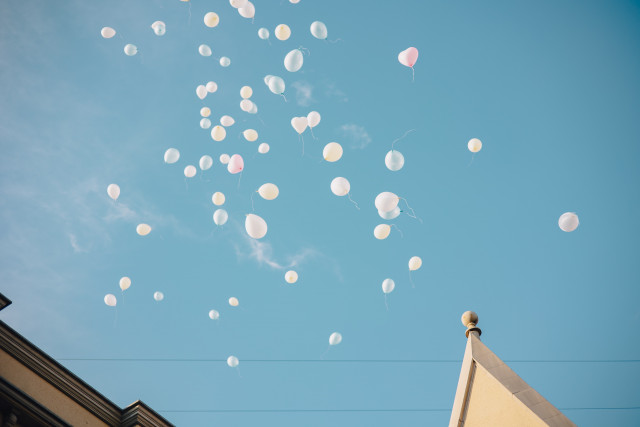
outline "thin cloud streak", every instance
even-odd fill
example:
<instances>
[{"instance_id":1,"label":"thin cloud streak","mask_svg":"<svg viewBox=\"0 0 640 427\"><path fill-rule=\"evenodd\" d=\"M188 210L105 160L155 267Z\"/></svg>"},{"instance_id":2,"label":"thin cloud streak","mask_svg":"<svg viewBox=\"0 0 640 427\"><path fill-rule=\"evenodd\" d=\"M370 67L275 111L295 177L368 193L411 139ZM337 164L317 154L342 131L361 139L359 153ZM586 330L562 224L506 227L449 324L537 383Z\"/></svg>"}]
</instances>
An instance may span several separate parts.
<instances>
[{"instance_id":1,"label":"thin cloud streak","mask_svg":"<svg viewBox=\"0 0 640 427\"><path fill-rule=\"evenodd\" d=\"M340 127L340 130L345 137L351 139L351 143L350 146L355 149L363 149L373 141L364 127L353 123L348 123L350 124L345 124Z\"/></svg>"}]
</instances>

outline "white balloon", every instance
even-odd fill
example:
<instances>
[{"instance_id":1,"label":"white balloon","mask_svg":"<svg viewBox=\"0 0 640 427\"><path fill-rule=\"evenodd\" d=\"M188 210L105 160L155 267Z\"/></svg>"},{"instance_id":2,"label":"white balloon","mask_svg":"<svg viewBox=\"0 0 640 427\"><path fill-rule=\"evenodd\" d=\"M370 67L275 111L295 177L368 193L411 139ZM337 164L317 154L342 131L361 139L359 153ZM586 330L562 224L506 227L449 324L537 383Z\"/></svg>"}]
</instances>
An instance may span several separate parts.
<instances>
[{"instance_id":1,"label":"white balloon","mask_svg":"<svg viewBox=\"0 0 640 427\"><path fill-rule=\"evenodd\" d=\"M113 28L109 27L103 27L101 31L101 36L106 39L109 39L115 36L116 32Z\"/></svg>"},{"instance_id":2,"label":"white balloon","mask_svg":"<svg viewBox=\"0 0 640 427\"><path fill-rule=\"evenodd\" d=\"M296 283L298 279L298 275L296 271L290 270L285 273L285 279L287 283L292 284Z\"/></svg>"},{"instance_id":3,"label":"white balloon","mask_svg":"<svg viewBox=\"0 0 640 427\"><path fill-rule=\"evenodd\" d=\"M273 200L278 197L279 193L279 189L278 188L275 184L269 183L265 183L259 188L258 192L260 196L266 200Z\"/></svg>"},{"instance_id":4,"label":"white balloon","mask_svg":"<svg viewBox=\"0 0 640 427\"><path fill-rule=\"evenodd\" d=\"M228 301L229 305L235 307L239 305L239 300L235 297L230 297Z\"/></svg>"},{"instance_id":5,"label":"white balloon","mask_svg":"<svg viewBox=\"0 0 640 427\"><path fill-rule=\"evenodd\" d=\"M268 86L271 92L279 95L284 93L285 89L285 83L283 79L281 77L277 76L272 76L269 80Z\"/></svg>"},{"instance_id":6,"label":"white balloon","mask_svg":"<svg viewBox=\"0 0 640 427\"><path fill-rule=\"evenodd\" d=\"M211 81L207 83L205 87L207 91L207 92L212 93L216 92L218 88L218 86L216 82Z\"/></svg>"},{"instance_id":7,"label":"white balloon","mask_svg":"<svg viewBox=\"0 0 640 427\"><path fill-rule=\"evenodd\" d=\"M180 154L178 150L174 148L170 148L168 149L167 149L164 155L164 159L165 163L170 164L176 163L179 160Z\"/></svg>"},{"instance_id":8,"label":"white balloon","mask_svg":"<svg viewBox=\"0 0 640 427\"><path fill-rule=\"evenodd\" d=\"M166 32L166 26L164 22L160 21L155 21L151 26L154 32L157 36L161 36L165 34Z\"/></svg>"},{"instance_id":9,"label":"white balloon","mask_svg":"<svg viewBox=\"0 0 640 427\"><path fill-rule=\"evenodd\" d=\"M268 87L270 79L275 76L271 75L266 75L263 80L266 86L267 85Z\"/></svg>"},{"instance_id":10,"label":"white balloon","mask_svg":"<svg viewBox=\"0 0 640 427\"><path fill-rule=\"evenodd\" d=\"M207 118L202 118L200 121L200 127L203 129L209 129L211 126L211 120Z\"/></svg>"},{"instance_id":11,"label":"white balloon","mask_svg":"<svg viewBox=\"0 0 640 427\"><path fill-rule=\"evenodd\" d=\"M226 131L224 127L220 125L217 125L212 128L211 132L211 136L214 141L219 141L217 142L224 140L226 136Z\"/></svg>"},{"instance_id":12,"label":"white balloon","mask_svg":"<svg viewBox=\"0 0 640 427\"><path fill-rule=\"evenodd\" d=\"M211 156L207 155L203 155L200 159L199 162L199 166L202 171L210 169L213 165L213 160Z\"/></svg>"},{"instance_id":13,"label":"white balloon","mask_svg":"<svg viewBox=\"0 0 640 427\"><path fill-rule=\"evenodd\" d=\"M302 51L299 49L293 49L285 56L284 61L284 65L288 72L297 72L303 65L303 60L304 62Z\"/></svg>"},{"instance_id":14,"label":"white balloon","mask_svg":"<svg viewBox=\"0 0 640 427\"><path fill-rule=\"evenodd\" d=\"M121 289L123 291L127 290L131 285L131 280L130 278L125 276L126 277L122 277L119 282L119 286Z\"/></svg>"},{"instance_id":15,"label":"white balloon","mask_svg":"<svg viewBox=\"0 0 640 427\"><path fill-rule=\"evenodd\" d=\"M321 119L321 115L316 111L311 111L307 116L308 125L311 129L315 127L320 123Z\"/></svg>"},{"instance_id":16,"label":"white balloon","mask_svg":"<svg viewBox=\"0 0 640 427\"><path fill-rule=\"evenodd\" d=\"M378 211L379 216L384 219L386 220L390 220L394 219L399 216L401 212L399 207L396 206L393 210L387 212L383 212L379 210Z\"/></svg>"},{"instance_id":17,"label":"white balloon","mask_svg":"<svg viewBox=\"0 0 640 427\"><path fill-rule=\"evenodd\" d=\"M223 225L227 222L228 218L228 214L226 210L222 209L218 209L214 212L213 216L213 220L216 225L221 226Z\"/></svg>"},{"instance_id":18,"label":"white balloon","mask_svg":"<svg viewBox=\"0 0 640 427\"><path fill-rule=\"evenodd\" d=\"M327 38L328 34L327 28L325 24L320 21L316 21L311 24L310 29L311 34L316 38L321 40L325 40Z\"/></svg>"},{"instance_id":19,"label":"white balloon","mask_svg":"<svg viewBox=\"0 0 640 427\"><path fill-rule=\"evenodd\" d=\"M338 160L342 157L343 153L343 148L339 143L335 142L330 142L324 147L323 152L323 157L326 161L330 162L334 162Z\"/></svg>"},{"instance_id":20,"label":"white balloon","mask_svg":"<svg viewBox=\"0 0 640 427\"><path fill-rule=\"evenodd\" d=\"M221 163L226 165L228 164L230 160L230 156L227 154L222 154L219 159Z\"/></svg>"},{"instance_id":21,"label":"white balloon","mask_svg":"<svg viewBox=\"0 0 640 427\"><path fill-rule=\"evenodd\" d=\"M190 178L194 177L196 175L197 171L196 167L192 165L189 165L185 167L184 172L185 177Z\"/></svg>"},{"instance_id":22,"label":"white balloon","mask_svg":"<svg viewBox=\"0 0 640 427\"><path fill-rule=\"evenodd\" d=\"M220 118L220 124L225 127L229 127L233 125L235 122L235 121L231 116L225 115Z\"/></svg>"},{"instance_id":23,"label":"white balloon","mask_svg":"<svg viewBox=\"0 0 640 427\"><path fill-rule=\"evenodd\" d=\"M392 279L388 278L382 282L382 289L385 294L387 294L393 291L395 287L395 283Z\"/></svg>"},{"instance_id":24,"label":"white balloon","mask_svg":"<svg viewBox=\"0 0 640 427\"><path fill-rule=\"evenodd\" d=\"M208 107L202 107L200 111L201 116L204 117L209 117L211 114L211 109Z\"/></svg>"},{"instance_id":25,"label":"white balloon","mask_svg":"<svg viewBox=\"0 0 640 427\"><path fill-rule=\"evenodd\" d=\"M239 365L239 361L237 357L235 356L229 356L227 360L227 362L228 366L234 368L238 366Z\"/></svg>"},{"instance_id":26,"label":"white balloon","mask_svg":"<svg viewBox=\"0 0 640 427\"><path fill-rule=\"evenodd\" d=\"M207 27L211 28L216 27L219 23L219 16L214 12L209 12L205 14L204 18L204 22Z\"/></svg>"},{"instance_id":27,"label":"white balloon","mask_svg":"<svg viewBox=\"0 0 640 427\"><path fill-rule=\"evenodd\" d=\"M112 307L116 306L117 302L115 295L111 294L107 294L106 296L105 294L104 300L105 304L111 307Z\"/></svg>"},{"instance_id":28,"label":"white balloon","mask_svg":"<svg viewBox=\"0 0 640 427\"><path fill-rule=\"evenodd\" d=\"M212 196L212 201L214 205L219 206L224 204L226 199L224 194L221 192L215 192Z\"/></svg>"},{"instance_id":29,"label":"white balloon","mask_svg":"<svg viewBox=\"0 0 640 427\"><path fill-rule=\"evenodd\" d=\"M149 234L151 232L152 228L147 224L142 223L137 225L136 230L137 234L138 234L141 236L145 236Z\"/></svg>"},{"instance_id":30,"label":"white balloon","mask_svg":"<svg viewBox=\"0 0 640 427\"><path fill-rule=\"evenodd\" d=\"M258 152L261 154L266 154L270 149L269 145L266 143L261 143L258 148Z\"/></svg>"},{"instance_id":31,"label":"white balloon","mask_svg":"<svg viewBox=\"0 0 640 427\"><path fill-rule=\"evenodd\" d=\"M258 110L258 108L255 102L252 102L252 104L251 108L248 112L248 113L253 114L257 114Z\"/></svg>"},{"instance_id":32,"label":"white balloon","mask_svg":"<svg viewBox=\"0 0 640 427\"><path fill-rule=\"evenodd\" d=\"M414 271L419 269L422 265L422 261L420 257L416 256L412 256L414 257L411 257L408 264L409 268L410 271Z\"/></svg>"},{"instance_id":33,"label":"white balloon","mask_svg":"<svg viewBox=\"0 0 640 427\"><path fill-rule=\"evenodd\" d=\"M254 18L255 14L255 6L249 1L247 1L245 5L237 9L239 13L242 17L250 19Z\"/></svg>"},{"instance_id":34,"label":"white balloon","mask_svg":"<svg viewBox=\"0 0 640 427\"><path fill-rule=\"evenodd\" d=\"M267 224L265 220L259 216L254 214L247 214L245 222L245 228L249 236L255 239L259 239L264 237L267 233Z\"/></svg>"},{"instance_id":35,"label":"white balloon","mask_svg":"<svg viewBox=\"0 0 640 427\"><path fill-rule=\"evenodd\" d=\"M579 225L579 219L577 215L573 212L566 212L559 217L558 224L560 229L566 232L571 232L575 230Z\"/></svg>"},{"instance_id":36,"label":"white balloon","mask_svg":"<svg viewBox=\"0 0 640 427\"><path fill-rule=\"evenodd\" d=\"M344 196L348 194L350 190L350 183L346 178L342 177L337 177L332 180L330 188L333 193L338 196Z\"/></svg>"},{"instance_id":37,"label":"white balloon","mask_svg":"<svg viewBox=\"0 0 640 427\"><path fill-rule=\"evenodd\" d=\"M208 57L212 55L212 52L211 47L205 44L201 44L198 49L199 54L204 57Z\"/></svg>"},{"instance_id":38,"label":"white balloon","mask_svg":"<svg viewBox=\"0 0 640 427\"><path fill-rule=\"evenodd\" d=\"M242 111L249 112L253 106L253 102L249 99L243 99L240 103L240 107Z\"/></svg>"},{"instance_id":39,"label":"white balloon","mask_svg":"<svg viewBox=\"0 0 640 427\"><path fill-rule=\"evenodd\" d=\"M289 2L293 4L297 4L301 1L299 0L288 0L291 1Z\"/></svg>"},{"instance_id":40,"label":"white balloon","mask_svg":"<svg viewBox=\"0 0 640 427\"><path fill-rule=\"evenodd\" d=\"M284 24L279 24L275 29L274 33L277 39L283 41L288 40L291 34L291 31L288 25Z\"/></svg>"},{"instance_id":41,"label":"white balloon","mask_svg":"<svg viewBox=\"0 0 640 427\"><path fill-rule=\"evenodd\" d=\"M395 150L390 150L385 157L385 164L388 169L392 171L397 171L401 169L404 165L404 157L399 151Z\"/></svg>"},{"instance_id":42,"label":"white balloon","mask_svg":"<svg viewBox=\"0 0 640 427\"><path fill-rule=\"evenodd\" d=\"M475 138L472 138L468 143L468 148L472 153L476 153L480 151L482 147L482 143L479 139Z\"/></svg>"},{"instance_id":43,"label":"white balloon","mask_svg":"<svg viewBox=\"0 0 640 427\"><path fill-rule=\"evenodd\" d=\"M114 201L117 200L120 194L120 187L116 184L110 184L107 188L107 192L110 198L112 198Z\"/></svg>"},{"instance_id":44,"label":"white balloon","mask_svg":"<svg viewBox=\"0 0 640 427\"><path fill-rule=\"evenodd\" d=\"M258 35L260 39L265 40L269 38L269 33L268 29L263 27L258 30Z\"/></svg>"},{"instance_id":45,"label":"white balloon","mask_svg":"<svg viewBox=\"0 0 640 427\"><path fill-rule=\"evenodd\" d=\"M128 56L133 56L137 54L137 50L138 51L136 46L132 44L126 44L124 48L124 53Z\"/></svg>"},{"instance_id":46,"label":"white balloon","mask_svg":"<svg viewBox=\"0 0 640 427\"><path fill-rule=\"evenodd\" d=\"M244 7L247 4L248 0L230 0L230 2L231 6L237 9L240 8Z\"/></svg>"},{"instance_id":47,"label":"white balloon","mask_svg":"<svg viewBox=\"0 0 640 427\"><path fill-rule=\"evenodd\" d=\"M387 238L389 236L390 232L390 226L387 224L378 224L374 229L374 235L376 239L383 240Z\"/></svg>"},{"instance_id":48,"label":"white balloon","mask_svg":"<svg viewBox=\"0 0 640 427\"><path fill-rule=\"evenodd\" d=\"M295 117L291 119L291 124L294 129L298 134L302 134L305 130L308 125L308 122L307 117Z\"/></svg>"},{"instance_id":49,"label":"white balloon","mask_svg":"<svg viewBox=\"0 0 640 427\"><path fill-rule=\"evenodd\" d=\"M157 301L162 301L164 298L164 294L162 292L158 291L156 291L153 295L154 300Z\"/></svg>"},{"instance_id":50,"label":"white balloon","mask_svg":"<svg viewBox=\"0 0 640 427\"><path fill-rule=\"evenodd\" d=\"M397 206L400 199L396 194L389 192L382 192L376 197L375 201L375 205L378 210L384 212L388 212L394 210Z\"/></svg>"},{"instance_id":51,"label":"white balloon","mask_svg":"<svg viewBox=\"0 0 640 427\"><path fill-rule=\"evenodd\" d=\"M222 67L227 67L230 65L231 61L228 57L224 56L222 57L221 57L219 62Z\"/></svg>"},{"instance_id":52,"label":"white balloon","mask_svg":"<svg viewBox=\"0 0 640 427\"><path fill-rule=\"evenodd\" d=\"M243 135L245 139L249 142L253 142L257 140L259 136L257 131L253 129L247 129L243 131Z\"/></svg>"},{"instance_id":53,"label":"white balloon","mask_svg":"<svg viewBox=\"0 0 640 427\"><path fill-rule=\"evenodd\" d=\"M240 91L240 94L243 99L247 99L251 97L253 93L253 91L251 87L249 86L243 86Z\"/></svg>"},{"instance_id":54,"label":"white balloon","mask_svg":"<svg viewBox=\"0 0 640 427\"><path fill-rule=\"evenodd\" d=\"M208 92L205 85L198 85L196 89L196 94L198 97L198 98L202 100L207 96Z\"/></svg>"},{"instance_id":55,"label":"white balloon","mask_svg":"<svg viewBox=\"0 0 640 427\"><path fill-rule=\"evenodd\" d=\"M213 320L215 320L219 319L220 314L219 313L217 310L210 310L209 313L209 318Z\"/></svg>"},{"instance_id":56,"label":"white balloon","mask_svg":"<svg viewBox=\"0 0 640 427\"><path fill-rule=\"evenodd\" d=\"M333 346L340 344L342 340L342 335L338 332L334 332L330 335L329 339L329 343L332 347Z\"/></svg>"}]
</instances>

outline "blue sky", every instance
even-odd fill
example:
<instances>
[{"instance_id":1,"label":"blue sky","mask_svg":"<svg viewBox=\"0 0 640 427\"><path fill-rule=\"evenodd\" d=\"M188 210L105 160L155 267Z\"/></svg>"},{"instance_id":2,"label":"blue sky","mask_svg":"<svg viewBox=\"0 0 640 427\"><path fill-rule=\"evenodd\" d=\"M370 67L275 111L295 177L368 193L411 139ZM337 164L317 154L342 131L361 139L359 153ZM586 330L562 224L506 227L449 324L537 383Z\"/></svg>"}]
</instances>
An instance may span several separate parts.
<instances>
[{"instance_id":1,"label":"blue sky","mask_svg":"<svg viewBox=\"0 0 640 427\"><path fill-rule=\"evenodd\" d=\"M233 409L450 409L465 345L460 315L469 308L479 313L484 342L504 360L590 360L637 359L640 349L634 330L640 319L638 257L640 93L640 5L633 1L446 2L442 1L370 2L255 0L255 22L241 17L226 1L58 2L8 0L0 4L0 91L1 292L14 301L1 318L55 358L184 358L223 360L233 353L241 360L238 372L219 361L189 362L65 361L61 362L120 406L141 399L178 425L443 425L450 412L207 413L162 411ZM537 363L513 362L512 368L558 408L636 407L640 363ZM382 221L373 200L383 190L405 197L422 221L401 214L387 240L376 241L372 229ZM564 413L580 426L638 425L639 410L568 410ZM281 196L270 202L253 195L253 212L266 219L270 231L258 242L244 232L244 215L252 212L252 195L265 181L278 184ZM237 121L217 143L199 125L201 107L210 106L214 123L225 113ZM247 360L315 360L324 359L455 360L447 363L278 363ZM304 150L289 120L314 110L323 116L313 135L304 132ZM405 168L394 173L385 168L384 157L394 139L415 128L395 147L405 155ZM213 225L211 194L225 192L230 220L222 229ZM290 73L282 66L286 52L301 46L308 49L301 71ZM217 159L224 152L245 157L243 176L230 175ZM360 209L328 189L335 176L346 177ZM396 55L411 45L419 49L414 83ZM186 180L182 170L207 153L215 159L213 168ZM322 161L322 147L333 140L344 146L344 158L332 164ZM574 233L564 233L556 225L559 215L576 211L582 223ZM268 73L285 79L287 100L268 91L262 80ZM252 86L257 115L240 111L240 87ZM308 26L317 19L327 24L330 42L312 38ZM194 89L215 80L220 90L200 101ZM397 282L386 309L380 283L387 277ZM291 39L279 42L272 33L281 22L291 26ZM409 282L407 261L418 254L424 265ZM164 164L163 152L171 146L181 150L179 163ZM285 284L284 273L292 264L301 277L295 285ZM203 15L217 11L221 23L215 28L204 27ZM166 22L167 34L158 38L149 27L156 19ZM483 140L483 150L472 157L466 142L475 137ZM123 190L116 204L105 194L111 182ZM250 127L260 132L257 142L245 142L240 133ZM117 284L121 276L131 276L132 287L122 296ZM141 221L154 227L150 235L140 238L134 229ZM102 303L107 292L119 296L117 311ZM343 342L326 352L333 331L342 332ZM108 41L99 35L103 26L115 27L117 35ZM202 42L212 47L212 58L197 54ZM123 55L127 42L138 46L138 56ZM270 43L257 37L260 26L271 30ZM269 154L256 154L261 141L271 145ZM217 64L221 55L232 59L228 69ZM211 308L221 312L218 322L207 318ZM231 295L241 300L237 309L226 304ZM152 300L155 290L166 294L162 303Z\"/></svg>"}]
</instances>

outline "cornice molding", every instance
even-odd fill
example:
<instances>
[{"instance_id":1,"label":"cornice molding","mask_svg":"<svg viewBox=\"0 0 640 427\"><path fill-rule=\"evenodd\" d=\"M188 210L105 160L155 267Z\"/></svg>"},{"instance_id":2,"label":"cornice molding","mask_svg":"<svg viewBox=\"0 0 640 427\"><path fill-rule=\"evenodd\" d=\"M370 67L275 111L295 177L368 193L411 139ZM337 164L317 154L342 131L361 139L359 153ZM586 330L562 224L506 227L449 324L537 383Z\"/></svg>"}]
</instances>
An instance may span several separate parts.
<instances>
[{"instance_id":1,"label":"cornice molding","mask_svg":"<svg viewBox=\"0 0 640 427\"><path fill-rule=\"evenodd\" d=\"M34 420L42 425L57 427L69 427L71 426L50 411L4 379L0 377L0 398L3 402L7 402L11 406L12 410L17 416L19 425L25 424L23 417Z\"/></svg>"},{"instance_id":2,"label":"cornice molding","mask_svg":"<svg viewBox=\"0 0 640 427\"><path fill-rule=\"evenodd\" d=\"M13 357L84 408L109 425L116 426L120 424L121 416L121 409L74 374L16 332L5 323L0 320L0 347Z\"/></svg>"}]
</instances>

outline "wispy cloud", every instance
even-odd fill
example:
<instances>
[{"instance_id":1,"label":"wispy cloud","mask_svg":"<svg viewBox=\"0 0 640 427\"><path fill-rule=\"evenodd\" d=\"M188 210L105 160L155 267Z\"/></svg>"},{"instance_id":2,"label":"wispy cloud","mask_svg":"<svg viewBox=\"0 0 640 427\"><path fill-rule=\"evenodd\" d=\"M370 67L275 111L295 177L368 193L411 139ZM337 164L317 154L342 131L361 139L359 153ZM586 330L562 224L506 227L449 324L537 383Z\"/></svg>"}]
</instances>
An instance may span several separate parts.
<instances>
[{"instance_id":1,"label":"wispy cloud","mask_svg":"<svg viewBox=\"0 0 640 427\"><path fill-rule=\"evenodd\" d=\"M335 99L339 102L343 102L344 103L349 101L347 95L332 82L325 82L325 95L330 98Z\"/></svg>"},{"instance_id":2,"label":"wispy cloud","mask_svg":"<svg viewBox=\"0 0 640 427\"><path fill-rule=\"evenodd\" d=\"M351 140L350 147L357 149L363 149L373 141L364 127L356 124L351 123L349 124L345 124L340 127L340 131L341 131L343 135Z\"/></svg>"},{"instance_id":3,"label":"wispy cloud","mask_svg":"<svg viewBox=\"0 0 640 427\"><path fill-rule=\"evenodd\" d=\"M291 85L296 91L296 100L298 105L303 106L309 106L312 102L316 102L313 98L313 86L309 83L305 81L296 81Z\"/></svg>"}]
</instances>

